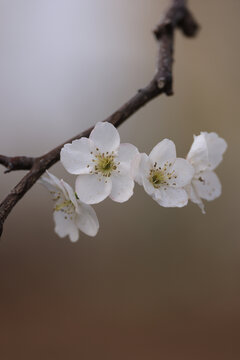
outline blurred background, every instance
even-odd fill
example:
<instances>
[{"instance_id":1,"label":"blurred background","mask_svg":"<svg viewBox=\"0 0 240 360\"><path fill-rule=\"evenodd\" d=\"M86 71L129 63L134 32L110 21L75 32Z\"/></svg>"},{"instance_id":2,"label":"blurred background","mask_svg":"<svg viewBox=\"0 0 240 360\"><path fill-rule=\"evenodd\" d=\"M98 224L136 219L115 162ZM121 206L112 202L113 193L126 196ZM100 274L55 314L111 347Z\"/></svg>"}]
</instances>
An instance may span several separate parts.
<instances>
[{"instance_id":1,"label":"blurred background","mask_svg":"<svg viewBox=\"0 0 240 360\"><path fill-rule=\"evenodd\" d=\"M166 137L172 139L176 144L179 156L185 157L193 140L193 135L203 131L215 131L227 140L229 147L223 162L217 170L223 186L223 193L220 198L206 205L205 217L196 205L190 204L184 209L166 209L159 206L139 187L135 186L135 195L124 205L108 200L96 206L101 226L97 238L89 238L82 234L76 244L71 244L67 238L61 239L55 236L52 215L52 203L48 191L36 184L19 203L6 221L0 245L0 360L24 359L143 360L153 359L176 360L236 360L240 358L240 244L239 227L240 199L239 134L240 50L239 33L240 0L191 0L189 5L202 27L197 39L186 39L178 32L176 36L173 97L161 96L150 103L119 128L122 142L133 142L141 152L149 152L157 142ZM155 68L157 45L151 33L169 2L164 0L0 0L0 153L8 155L40 155L112 113L152 78ZM21 171L5 175L1 166L0 183L0 199L4 197L25 173ZM73 184L75 178L70 178L61 165L57 164L50 171Z\"/></svg>"}]
</instances>

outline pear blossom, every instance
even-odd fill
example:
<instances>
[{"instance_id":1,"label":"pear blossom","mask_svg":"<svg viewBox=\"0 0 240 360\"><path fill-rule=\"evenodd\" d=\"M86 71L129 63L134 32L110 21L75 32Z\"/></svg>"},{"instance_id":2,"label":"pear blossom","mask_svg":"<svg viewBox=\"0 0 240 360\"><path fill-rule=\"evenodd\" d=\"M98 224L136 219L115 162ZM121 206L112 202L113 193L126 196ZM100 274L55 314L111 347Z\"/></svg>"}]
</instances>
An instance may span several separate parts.
<instances>
[{"instance_id":1,"label":"pear blossom","mask_svg":"<svg viewBox=\"0 0 240 360\"><path fill-rule=\"evenodd\" d=\"M75 186L76 193L81 201L87 204L95 204L100 202L109 196L113 200L117 202L126 202L133 194L134 182L133 177L137 167L139 154L137 148L131 144L120 144L120 137L116 128L111 124L107 122L100 122L96 124L88 139L84 137L69 144L65 144L61 151L61 161L66 170L71 174L77 175Z\"/></svg>"},{"instance_id":2,"label":"pear blossom","mask_svg":"<svg viewBox=\"0 0 240 360\"><path fill-rule=\"evenodd\" d=\"M221 184L218 177L214 171L219 164L223 160L223 155L227 148L227 144L225 140L213 132L209 133L205 132L201 132L199 136L194 136L194 140L186 159L194 167L194 175L191 184L186 187L188 193L189 199L200 207L203 213L205 213L204 206L202 199L210 201L215 199L221 195Z\"/></svg>"},{"instance_id":3,"label":"pear blossom","mask_svg":"<svg viewBox=\"0 0 240 360\"><path fill-rule=\"evenodd\" d=\"M138 172L136 176L136 181L143 186L146 192L160 205L164 207L184 207L188 202L188 196L184 186L191 182L194 171L191 165L184 159L176 157L176 150L175 145L170 139L164 139L156 145L148 156L145 153L141 154L141 158Z\"/></svg>"},{"instance_id":4,"label":"pear blossom","mask_svg":"<svg viewBox=\"0 0 240 360\"><path fill-rule=\"evenodd\" d=\"M99 224L97 216L93 208L89 205L82 203L76 196L71 186L61 179L61 181L51 173L47 172L48 177L42 176L40 182L49 190L53 197L54 205L54 210L53 214L55 225L55 231L60 237L64 237L68 235L71 241L74 242L79 239L79 230L88 235L89 236L95 236L99 229Z\"/></svg>"}]
</instances>

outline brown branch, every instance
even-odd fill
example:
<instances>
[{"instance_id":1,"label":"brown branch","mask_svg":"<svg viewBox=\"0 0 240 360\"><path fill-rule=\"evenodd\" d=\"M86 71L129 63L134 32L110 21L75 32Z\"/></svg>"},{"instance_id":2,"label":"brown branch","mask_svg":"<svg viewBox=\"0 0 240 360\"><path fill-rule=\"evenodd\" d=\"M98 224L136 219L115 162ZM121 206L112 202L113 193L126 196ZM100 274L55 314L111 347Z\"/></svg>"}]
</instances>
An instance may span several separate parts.
<instances>
[{"instance_id":1,"label":"brown branch","mask_svg":"<svg viewBox=\"0 0 240 360\"><path fill-rule=\"evenodd\" d=\"M175 28L180 28L185 35L191 37L195 36L199 26L186 6L186 0L173 0L171 5L159 24L154 31L155 36L159 44L159 49L156 74L147 86L140 90L127 102L108 118L104 120L111 123L117 127L151 100L163 93L167 95L172 95L172 74L173 54L174 32ZM10 212L17 203L34 184L40 178L42 174L60 159L60 151L64 144L83 137L88 137L93 128L93 126L65 142L49 152L42 156L37 158L27 157L14 157L0 156L0 163L6 167L8 172L15 170L30 170L12 190L2 202L0 205L0 237L3 229L3 224Z\"/></svg>"},{"instance_id":2,"label":"brown branch","mask_svg":"<svg viewBox=\"0 0 240 360\"><path fill-rule=\"evenodd\" d=\"M30 170L34 164L35 158L31 157L21 156L14 157L10 157L2 155L0 155L0 164L4 165L4 166L8 169L4 171L4 173L8 173L14 170Z\"/></svg>"}]
</instances>

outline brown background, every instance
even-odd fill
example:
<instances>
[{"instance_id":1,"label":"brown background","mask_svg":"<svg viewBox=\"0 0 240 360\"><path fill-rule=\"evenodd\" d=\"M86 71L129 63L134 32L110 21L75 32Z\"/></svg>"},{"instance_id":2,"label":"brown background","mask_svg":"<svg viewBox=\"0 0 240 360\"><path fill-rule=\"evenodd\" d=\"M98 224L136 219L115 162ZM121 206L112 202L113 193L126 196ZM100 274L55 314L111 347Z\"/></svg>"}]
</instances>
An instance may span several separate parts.
<instances>
[{"instance_id":1,"label":"brown background","mask_svg":"<svg viewBox=\"0 0 240 360\"><path fill-rule=\"evenodd\" d=\"M98 236L93 239L82 235L78 243L72 244L66 239L61 239L54 235L50 196L40 185L36 185L15 208L6 223L0 247L0 360L27 359L140 360L156 359L173 360L238 360L240 356L240 284L239 187L240 181L239 152L240 30L240 0L191 0L190 5L202 27L197 40L190 40L177 33L174 72L175 97L159 97L135 115L120 128L121 141L134 143L143 152L149 152L156 143L166 137L175 140L179 156L185 156L192 142L192 135L202 131L215 131L227 140L229 148L218 171L224 189L221 198L207 205L207 213L204 217L193 203L183 209L166 209L159 207L138 185L130 201L121 205L108 200L96 206L101 226ZM0 153L39 155L92 124L103 119L149 81L154 71L156 46L151 33L168 1L154 0L0 0ZM4 175L1 168L0 198L4 196L21 177L23 172ZM52 169L53 173L73 183L59 163Z\"/></svg>"}]
</instances>

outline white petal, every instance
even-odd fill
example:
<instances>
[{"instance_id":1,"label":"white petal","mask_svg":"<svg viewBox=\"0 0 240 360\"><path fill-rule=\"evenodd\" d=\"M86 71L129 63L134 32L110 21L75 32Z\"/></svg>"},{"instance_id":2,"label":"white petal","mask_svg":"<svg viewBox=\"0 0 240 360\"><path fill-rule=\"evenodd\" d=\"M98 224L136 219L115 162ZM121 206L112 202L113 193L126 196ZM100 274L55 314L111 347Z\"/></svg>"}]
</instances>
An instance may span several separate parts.
<instances>
[{"instance_id":1,"label":"white petal","mask_svg":"<svg viewBox=\"0 0 240 360\"><path fill-rule=\"evenodd\" d=\"M201 199L198 195L193 185L192 184L188 184L185 188L186 191L188 195L188 197L191 201L199 206L203 214L205 214L205 210L204 205Z\"/></svg>"},{"instance_id":2,"label":"white petal","mask_svg":"<svg viewBox=\"0 0 240 360\"><path fill-rule=\"evenodd\" d=\"M56 188L60 188L63 186L60 184L60 180L55 176L47 170L46 171L47 176L48 174L48 178L46 178L48 182L52 184L52 185L58 187Z\"/></svg>"},{"instance_id":3,"label":"white petal","mask_svg":"<svg viewBox=\"0 0 240 360\"><path fill-rule=\"evenodd\" d=\"M151 162L148 156L144 153L142 153L141 155L140 153L139 164L137 171L135 175L135 180L139 185L143 185L143 178L147 178L149 175L151 167Z\"/></svg>"},{"instance_id":4,"label":"white petal","mask_svg":"<svg viewBox=\"0 0 240 360\"><path fill-rule=\"evenodd\" d=\"M81 201L87 204L95 204L100 202L104 200L110 194L112 187L112 182L110 178L100 177L96 175L79 175L76 180L76 182L75 189L80 201Z\"/></svg>"},{"instance_id":5,"label":"white petal","mask_svg":"<svg viewBox=\"0 0 240 360\"><path fill-rule=\"evenodd\" d=\"M144 189L147 193L148 195L153 196L154 194L157 190L158 189L155 189L153 185L148 179L149 178L145 176L143 177L142 178L142 184L144 188Z\"/></svg>"},{"instance_id":6,"label":"white petal","mask_svg":"<svg viewBox=\"0 0 240 360\"><path fill-rule=\"evenodd\" d=\"M162 187L158 189L158 190L155 194L154 198L159 204L160 205L164 207L182 207L188 204L188 197L187 193L184 189L180 188L176 189L171 187Z\"/></svg>"},{"instance_id":7,"label":"white petal","mask_svg":"<svg viewBox=\"0 0 240 360\"><path fill-rule=\"evenodd\" d=\"M129 143L121 143L118 150L118 156L119 161L123 162L127 162L127 163L131 160L138 154L138 150L137 147Z\"/></svg>"},{"instance_id":8,"label":"white petal","mask_svg":"<svg viewBox=\"0 0 240 360\"><path fill-rule=\"evenodd\" d=\"M54 192L58 191L58 189L55 184L54 186L52 182L49 178L45 177L47 176L42 176L39 180L38 182L47 188L50 192Z\"/></svg>"},{"instance_id":9,"label":"white petal","mask_svg":"<svg viewBox=\"0 0 240 360\"><path fill-rule=\"evenodd\" d=\"M139 171L139 169L141 158L140 153L138 153L134 158L131 164L131 170L130 174L133 179L135 180L136 177Z\"/></svg>"},{"instance_id":10,"label":"white petal","mask_svg":"<svg viewBox=\"0 0 240 360\"><path fill-rule=\"evenodd\" d=\"M90 139L85 138L81 138L80 140L75 140L70 144L65 144L61 150L60 157L62 163L65 168L69 173L77 175L80 174L88 174L91 169L93 156L91 153L93 149L93 144Z\"/></svg>"},{"instance_id":11,"label":"white petal","mask_svg":"<svg viewBox=\"0 0 240 360\"><path fill-rule=\"evenodd\" d=\"M153 184L149 181L150 171L150 170L152 166L151 162L148 156L144 153L140 154L141 157L140 162L140 163L137 174L136 173L135 180L138 184L143 186L148 195L153 196L154 193L156 189L154 188Z\"/></svg>"},{"instance_id":12,"label":"white petal","mask_svg":"<svg viewBox=\"0 0 240 360\"><path fill-rule=\"evenodd\" d=\"M43 175L39 181L42 185L43 185L51 192L56 192L61 193L61 197L62 196L65 198L67 198L67 193L63 185L59 179L48 171L46 171L48 177L44 176Z\"/></svg>"},{"instance_id":13,"label":"white petal","mask_svg":"<svg viewBox=\"0 0 240 360\"><path fill-rule=\"evenodd\" d=\"M206 170L209 164L208 158L208 154L206 140L203 134L202 134L198 136L194 136L194 140L189 152L187 156L187 160L191 163L197 173L201 171L202 171Z\"/></svg>"},{"instance_id":14,"label":"white petal","mask_svg":"<svg viewBox=\"0 0 240 360\"><path fill-rule=\"evenodd\" d=\"M120 171L121 175L128 175L134 178L138 169L140 159L138 150L134 145L126 143L122 144L120 144L117 157L115 158L116 163L121 162L118 166L118 170Z\"/></svg>"},{"instance_id":15,"label":"white petal","mask_svg":"<svg viewBox=\"0 0 240 360\"><path fill-rule=\"evenodd\" d=\"M116 128L111 124L107 122L99 122L92 131L89 138L94 142L95 148L99 148L99 149L101 153L108 152L116 151L118 148L120 144L120 137L118 132Z\"/></svg>"},{"instance_id":16,"label":"white petal","mask_svg":"<svg viewBox=\"0 0 240 360\"><path fill-rule=\"evenodd\" d=\"M85 204L79 202L80 213L76 217L75 222L78 228L84 233L89 236L95 236L97 233L99 229L99 222L95 211L92 206Z\"/></svg>"},{"instance_id":17,"label":"white petal","mask_svg":"<svg viewBox=\"0 0 240 360\"><path fill-rule=\"evenodd\" d=\"M210 172L205 172L201 173L198 179L193 179L192 183L197 194L200 198L211 201L215 199L221 195L221 184L218 177L217 176L213 171L208 171Z\"/></svg>"},{"instance_id":18,"label":"white petal","mask_svg":"<svg viewBox=\"0 0 240 360\"><path fill-rule=\"evenodd\" d=\"M227 148L227 144L225 140L224 139L219 137L216 133L212 132L212 133L203 132L202 135L204 135L206 140L208 151L209 165L210 163L209 170L214 170L219 164L222 161L223 155Z\"/></svg>"},{"instance_id":19,"label":"white petal","mask_svg":"<svg viewBox=\"0 0 240 360\"><path fill-rule=\"evenodd\" d=\"M73 204L77 213L79 211L78 207L78 203L76 198L75 193L71 186L67 183L61 179L61 182L63 186L64 187L67 194L67 199L71 200L71 201Z\"/></svg>"},{"instance_id":20,"label":"white petal","mask_svg":"<svg viewBox=\"0 0 240 360\"><path fill-rule=\"evenodd\" d=\"M173 176L169 181L169 183L172 185L174 182L176 185L176 187L183 187L191 182L191 180L194 174L194 170L187 160L181 158L177 158L175 162L171 168L169 170L170 172L174 171ZM176 178L173 177L176 176Z\"/></svg>"},{"instance_id":21,"label":"white petal","mask_svg":"<svg viewBox=\"0 0 240 360\"><path fill-rule=\"evenodd\" d=\"M76 226L72 226L72 227L69 233L69 237L71 242L76 242L79 238L79 232L77 227Z\"/></svg>"},{"instance_id":22,"label":"white petal","mask_svg":"<svg viewBox=\"0 0 240 360\"><path fill-rule=\"evenodd\" d=\"M197 204L197 203L201 202L201 199L197 194L192 184L187 184L189 185L185 186L185 191L186 189L189 198L192 202Z\"/></svg>"},{"instance_id":23,"label":"white petal","mask_svg":"<svg viewBox=\"0 0 240 360\"><path fill-rule=\"evenodd\" d=\"M55 223L55 231L60 237L64 237L68 235L71 241L73 242L77 241L79 237L78 230L75 224L74 225L74 220L72 220L69 218L65 219L65 213L60 211L54 211L53 215Z\"/></svg>"},{"instance_id":24,"label":"white petal","mask_svg":"<svg viewBox=\"0 0 240 360\"><path fill-rule=\"evenodd\" d=\"M222 160L223 153L226 151L227 145L224 139L220 138L216 133L211 133L203 132L198 136L194 136L194 141L189 152L187 156L187 160L194 166L196 172L204 171L209 170L214 170L219 164Z\"/></svg>"},{"instance_id":25,"label":"white petal","mask_svg":"<svg viewBox=\"0 0 240 360\"><path fill-rule=\"evenodd\" d=\"M112 190L110 196L111 199L117 202L121 203L127 201L133 194L134 182L131 177L118 175L112 177Z\"/></svg>"},{"instance_id":26,"label":"white petal","mask_svg":"<svg viewBox=\"0 0 240 360\"><path fill-rule=\"evenodd\" d=\"M151 161L153 164L156 162L158 166L162 166L166 161L173 162L175 161L176 157L176 149L175 145L172 141L168 139L164 139L155 146L149 155L149 157Z\"/></svg>"}]
</instances>

